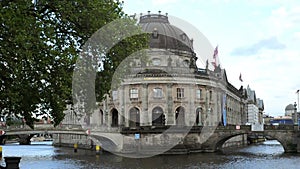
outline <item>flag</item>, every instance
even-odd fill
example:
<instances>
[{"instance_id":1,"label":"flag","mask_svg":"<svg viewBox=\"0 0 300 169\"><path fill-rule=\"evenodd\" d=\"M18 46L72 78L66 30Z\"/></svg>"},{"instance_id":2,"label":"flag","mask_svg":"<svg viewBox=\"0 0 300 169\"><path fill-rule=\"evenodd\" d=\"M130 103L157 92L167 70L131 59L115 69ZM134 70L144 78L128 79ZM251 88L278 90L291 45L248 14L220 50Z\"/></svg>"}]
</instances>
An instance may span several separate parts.
<instances>
[{"instance_id":1,"label":"flag","mask_svg":"<svg viewBox=\"0 0 300 169\"><path fill-rule=\"evenodd\" d=\"M242 83L243 82L241 73L240 74L239 79Z\"/></svg>"},{"instance_id":2,"label":"flag","mask_svg":"<svg viewBox=\"0 0 300 169\"><path fill-rule=\"evenodd\" d=\"M214 67L215 69L217 67L216 62L211 62L211 63Z\"/></svg>"},{"instance_id":3,"label":"flag","mask_svg":"<svg viewBox=\"0 0 300 169\"><path fill-rule=\"evenodd\" d=\"M216 46L216 49L215 47L213 58L215 59L217 57L218 53L218 46Z\"/></svg>"},{"instance_id":4,"label":"flag","mask_svg":"<svg viewBox=\"0 0 300 169\"><path fill-rule=\"evenodd\" d=\"M212 62L211 62L214 67L215 70L217 66L217 61L218 51L218 47L217 45L214 51L213 57L214 61Z\"/></svg>"}]
</instances>

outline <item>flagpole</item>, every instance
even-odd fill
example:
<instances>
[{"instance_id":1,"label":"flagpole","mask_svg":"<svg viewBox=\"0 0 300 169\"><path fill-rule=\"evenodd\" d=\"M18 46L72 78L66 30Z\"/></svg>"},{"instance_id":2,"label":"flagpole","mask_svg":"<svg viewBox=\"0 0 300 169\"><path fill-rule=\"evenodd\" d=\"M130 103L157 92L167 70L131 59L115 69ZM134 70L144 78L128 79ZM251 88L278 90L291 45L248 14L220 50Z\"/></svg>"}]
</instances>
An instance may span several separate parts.
<instances>
[{"instance_id":1,"label":"flagpole","mask_svg":"<svg viewBox=\"0 0 300 169\"><path fill-rule=\"evenodd\" d=\"M297 93L298 99L298 112L299 110L299 89Z\"/></svg>"},{"instance_id":2,"label":"flagpole","mask_svg":"<svg viewBox=\"0 0 300 169\"><path fill-rule=\"evenodd\" d=\"M242 86L243 81L242 78L242 74L240 72L239 78L241 86Z\"/></svg>"},{"instance_id":3,"label":"flagpole","mask_svg":"<svg viewBox=\"0 0 300 169\"><path fill-rule=\"evenodd\" d=\"M299 111L299 94L300 90L299 89L296 91L297 97L298 106L297 104L298 107L297 108Z\"/></svg>"}]
</instances>

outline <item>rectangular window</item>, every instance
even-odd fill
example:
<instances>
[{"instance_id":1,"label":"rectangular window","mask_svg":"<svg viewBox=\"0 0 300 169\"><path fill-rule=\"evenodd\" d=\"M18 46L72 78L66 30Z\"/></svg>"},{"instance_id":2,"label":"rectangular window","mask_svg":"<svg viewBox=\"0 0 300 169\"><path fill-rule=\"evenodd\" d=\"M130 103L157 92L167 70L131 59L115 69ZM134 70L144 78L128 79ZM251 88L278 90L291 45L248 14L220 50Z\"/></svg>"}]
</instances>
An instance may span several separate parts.
<instances>
[{"instance_id":1,"label":"rectangular window","mask_svg":"<svg viewBox=\"0 0 300 169\"><path fill-rule=\"evenodd\" d=\"M134 88L130 89L130 99L138 99L138 89Z\"/></svg>"},{"instance_id":2,"label":"rectangular window","mask_svg":"<svg viewBox=\"0 0 300 169\"><path fill-rule=\"evenodd\" d=\"M118 91L112 91L112 98L113 100L117 100L118 98Z\"/></svg>"},{"instance_id":3,"label":"rectangular window","mask_svg":"<svg viewBox=\"0 0 300 169\"><path fill-rule=\"evenodd\" d=\"M201 99L201 95L202 91L201 89L197 89L196 92L196 99Z\"/></svg>"},{"instance_id":4,"label":"rectangular window","mask_svg":"<svg viewBox=\"0 0 300 169\"><path fill-rule=\"evenodd\" d=\"M162 98L163 97L163 93L161 88L154 88L153 91L153 97L156 98Z\"/></svg>"},{"instance_id":5,"label":"rectangular window","mask_svg":"<svg viewBox=\"0 0 300 169\"><path fill-rule=\"evenodd\" d=\"M178 99L183 98L184 98L184 88L177 88L177 98L180 98Z\"/></svg>"},{"instance_id":6,"label":"rectangular window","mask_svg":"<svg viewBox=\"0 0 300 169\"><path fill-rule=\"evenodd\" d=\"M212 96L213 98L212 94L212 91L209 91L209 100L212 101Z\"/></svg>"}]
</instances>

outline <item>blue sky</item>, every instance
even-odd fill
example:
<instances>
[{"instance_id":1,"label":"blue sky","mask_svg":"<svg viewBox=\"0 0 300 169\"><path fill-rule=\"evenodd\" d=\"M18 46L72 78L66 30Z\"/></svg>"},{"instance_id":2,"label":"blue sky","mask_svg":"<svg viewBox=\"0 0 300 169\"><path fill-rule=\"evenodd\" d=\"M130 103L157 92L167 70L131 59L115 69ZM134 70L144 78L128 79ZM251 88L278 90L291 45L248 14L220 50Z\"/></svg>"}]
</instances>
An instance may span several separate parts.
<instances>
[{"instance_id":1,"label":"blue sky","mask_svg":"<svg viewBox=\"0 0 300 169\"><path fill-rule=\"evenodd\" d=\"M256 96L264 100L265 108L265 113L275 116L284 115L285 106L291 103L298 102L297 97L296 90L300 89L300 1L294 0L288 0L284 1L278 0L267 0L263 1L259 0L182 0L124 0L124 12L130 15L136 13L138 17L140 13L147 13L148 10L155 14L160 10L163 14L168 13L169 15L177 17L188 22L197 28L210 42L214 47L218 45L219 51L219 58L222 68L226 69L228 80L238 89L242 84L245 88L249 83L251 89L256 90ZM240 72L242 75L243 83L239 81ZM205 67L200 63L198 63L200 67Z\"/></svg>"}]
</instances>

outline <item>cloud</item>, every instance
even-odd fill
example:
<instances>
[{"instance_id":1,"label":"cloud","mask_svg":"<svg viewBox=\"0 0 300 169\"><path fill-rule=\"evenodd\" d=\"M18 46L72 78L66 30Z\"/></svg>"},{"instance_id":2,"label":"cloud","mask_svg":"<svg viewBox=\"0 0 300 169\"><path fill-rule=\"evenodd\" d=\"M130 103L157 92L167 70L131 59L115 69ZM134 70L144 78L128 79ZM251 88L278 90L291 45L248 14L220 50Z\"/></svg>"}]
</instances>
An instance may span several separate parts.
<instances>
[{"instance_id":1,"label":"cloud","mask_svg":"<svg viewBox=\"0 0 300 169\"><path fill-rule=\"evenodd\" d=\"M254 44L251 45L247 47L240 47L235 49L230 53L233 55L245 56L257 54L259 52L264 49L269 49L274 50L285 49L286 47L286 45L279 42L277 38L276 37L272 37L268 39L263 39Z\"/></svg>"},{"instance_id":2,"label":"cloud","mask_svg":"<svg viewBox=\"0 0 300 169\"><path fill-rule=\"evenodd\" d=\"M154 5L158 5L169 4L174 3L178 0L152 0L152 4Z\"/></svg>"}]
</instances>

